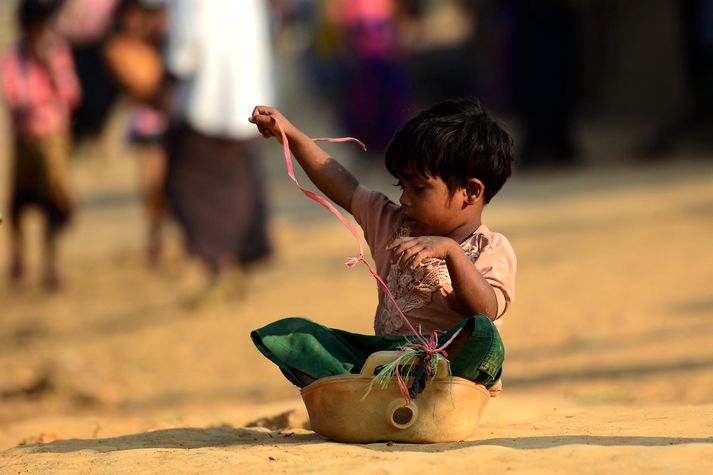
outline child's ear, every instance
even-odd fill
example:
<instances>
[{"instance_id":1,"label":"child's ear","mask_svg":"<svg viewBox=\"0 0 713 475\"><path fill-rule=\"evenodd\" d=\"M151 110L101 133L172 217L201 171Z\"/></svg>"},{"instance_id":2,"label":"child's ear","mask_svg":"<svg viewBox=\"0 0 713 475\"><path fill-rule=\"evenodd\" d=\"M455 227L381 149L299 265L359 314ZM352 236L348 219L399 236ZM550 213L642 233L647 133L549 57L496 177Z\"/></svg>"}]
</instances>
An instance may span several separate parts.
<instances>
[{"instance_id":1,"label":"child's ear","mask_svg":"<svg viewBox=\"0 0 713 475\"><path fill-rule=\"evenodd\" d=\"M466 197L466 202L469 204L475 204L478 200L483 201L484 198L485 186L481 180L474 178L470 178L467 182L465 189Z\"/></svg>"}]
</instances>

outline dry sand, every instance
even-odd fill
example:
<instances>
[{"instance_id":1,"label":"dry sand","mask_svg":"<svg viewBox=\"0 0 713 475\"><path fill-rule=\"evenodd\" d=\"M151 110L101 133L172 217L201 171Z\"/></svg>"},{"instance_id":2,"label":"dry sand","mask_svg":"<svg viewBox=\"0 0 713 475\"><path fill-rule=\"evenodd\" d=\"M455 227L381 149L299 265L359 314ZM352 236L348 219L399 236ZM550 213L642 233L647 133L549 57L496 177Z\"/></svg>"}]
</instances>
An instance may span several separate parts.
<instances>
[{"instance_id":1,"label":"dry sand","mask_svg":"<svg viewBox=\"0 0 713 475\"><path fill-rule=\"evenodd\" d=\"M20 291L1 286L0 367L0 473L248 472L400 473L415 467L454 472L471 471L475 464L488 470L530 473L710 473L713 468L713 262L709 239L713 232L713 163L690 161L654 166L593 167L564 174L516 176L487 212L487 223L509 236L519 256L518 295L503 329L508 352L504 393L489 404L476 439L452 444L416 445L383 443L351 445L330 442L306 429L307 417L297 392L251 345L248 331L282 316L305 315L325 324L359 332L370 332L376 285L364 269L347 270L342 263L356 248L347 231L288 184L279 164L268 166L274 215L275 258L249 275L242 300L217 298L193 309L186 305L193 274L181 256L175 229L168 228L169 245L162 270L150 273L143 265L143 220L135 189L136 157L118 157L75 162L75 177L82 201L80 217L64 241L62 261L67 285L61 293L47 296L32 283ZM388 184L388 178L373 174L369 179L374 187ZM266 427L247 427L261 417L274 418Z\"/></svg>"}]
</instances>

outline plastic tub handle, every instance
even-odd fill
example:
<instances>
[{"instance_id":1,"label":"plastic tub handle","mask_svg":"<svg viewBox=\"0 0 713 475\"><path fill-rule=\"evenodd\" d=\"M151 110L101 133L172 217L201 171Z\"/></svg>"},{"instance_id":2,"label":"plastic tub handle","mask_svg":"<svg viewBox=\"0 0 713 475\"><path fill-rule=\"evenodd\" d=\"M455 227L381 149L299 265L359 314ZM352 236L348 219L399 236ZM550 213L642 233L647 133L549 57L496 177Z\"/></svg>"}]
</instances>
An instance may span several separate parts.
<instances>
[{"instance_id":1,"label":"plastic tub handle","mask_svg":"<svg viewBox=\"0 0 713 475\"><path fill-rule=\"evenodd\" d=\"M393 362L398 356L399 352L395 351L379 351L371 354L365 362L360 372L360 376L373 377L375 369L379 367ZM444 379L450 376L448 369L448 361L444 358L439 361L439 365L434 379Z\"/></svg>"}]
</instances>

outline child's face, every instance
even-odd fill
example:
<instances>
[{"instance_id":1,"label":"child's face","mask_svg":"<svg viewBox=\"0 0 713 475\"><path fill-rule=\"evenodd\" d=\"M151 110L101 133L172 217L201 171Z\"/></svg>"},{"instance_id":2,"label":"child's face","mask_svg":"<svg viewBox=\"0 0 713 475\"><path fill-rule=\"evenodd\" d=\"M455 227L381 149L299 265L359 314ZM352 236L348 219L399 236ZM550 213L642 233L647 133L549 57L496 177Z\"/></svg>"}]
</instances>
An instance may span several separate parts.
<instances>
[{"instance_id":1,"label":"child's face","mask_svg":"<svg viewBox=\"0 0 713 475\"><path fill-rule=\"evenodd\" d=\"M468 217L465 208L464 202L465 194L463 189L458 189L451 194L446 184L441 178L434 177L407 176L399 179L398 184L403 191L399 200L407 224L416 236L440 236L453 237L466 222Z\"/></svg>"}]
</instances>

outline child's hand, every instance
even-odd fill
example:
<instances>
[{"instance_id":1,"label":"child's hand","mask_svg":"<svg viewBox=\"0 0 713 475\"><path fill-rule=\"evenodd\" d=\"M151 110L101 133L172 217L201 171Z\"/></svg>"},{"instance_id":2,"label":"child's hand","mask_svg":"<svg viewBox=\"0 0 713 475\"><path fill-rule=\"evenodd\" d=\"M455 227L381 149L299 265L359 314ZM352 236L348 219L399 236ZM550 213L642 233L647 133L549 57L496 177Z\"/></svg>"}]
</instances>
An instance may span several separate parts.
<instances>
[{"instance_id":1,"label":"child's hand","mask_svg":"<svg viewBox=\"0 0 713 475\"><path fill-rule=\"evenodd\" d=\"M256 106L253 111L252 116L247 120L258 127L258 131L266 138L275 137L281 143L283 142L281 133L276 121L278 121L286 135L291 136L295 130L294 126L275 108L267 106Z\"/></svg>"},{"instance_id":2,"label":"child's hand","mask_svg":"<svg viewBox=\"0 0 713 475\"><path fill-rule=\"evenodd\" d=\"M440 236L420 236L416 237L405 237L397 238L388 245L386 249L393 251L392 262L397 262L400 268L403 269L408 265L411 270L416 269L425 258L433 258L446 259L449 254L456 248L460 251L460 246L452 239Z\"/></svg>"}]
</instances>

